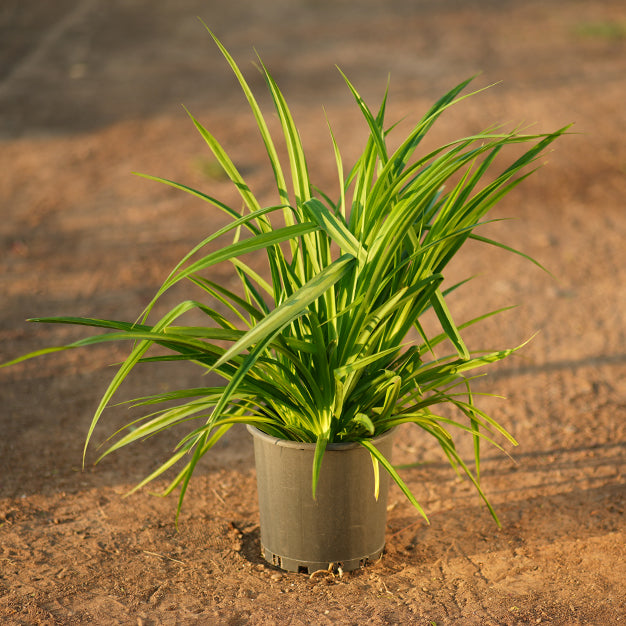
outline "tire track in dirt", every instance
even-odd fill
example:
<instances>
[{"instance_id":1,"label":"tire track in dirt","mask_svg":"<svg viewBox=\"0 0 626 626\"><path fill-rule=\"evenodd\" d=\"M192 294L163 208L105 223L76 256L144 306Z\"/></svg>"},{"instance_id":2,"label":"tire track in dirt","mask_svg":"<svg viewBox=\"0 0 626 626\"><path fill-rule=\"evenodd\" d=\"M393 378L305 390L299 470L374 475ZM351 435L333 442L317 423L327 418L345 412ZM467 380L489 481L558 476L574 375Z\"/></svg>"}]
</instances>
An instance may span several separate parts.
<instances>
[{"instance_id":1,"label":"tire track in dirt","mask_svg":"<svg viewBox=\"0 0 626 626\"><path fill-rule=\"evenodd\" d=\"M90 13L97 4L97 0L78 0L66 14L59 17L58 21L53 21L29 51L16 63L12 66L0 81L0 99L6 94L10 90L14 80L26 78L30 75L36 76L46 64L46 59L61 39Z\"/></svg>"}]
</instances>

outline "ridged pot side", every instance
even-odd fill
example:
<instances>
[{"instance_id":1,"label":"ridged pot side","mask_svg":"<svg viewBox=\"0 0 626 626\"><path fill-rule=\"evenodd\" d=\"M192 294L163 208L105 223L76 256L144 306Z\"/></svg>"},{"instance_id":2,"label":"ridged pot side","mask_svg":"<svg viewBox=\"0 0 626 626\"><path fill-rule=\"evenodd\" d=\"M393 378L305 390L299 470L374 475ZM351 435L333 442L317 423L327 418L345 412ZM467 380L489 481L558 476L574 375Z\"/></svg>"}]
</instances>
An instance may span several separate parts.
<instances>
[{"instance_id":1,"label":"ridged pot side","mask_svg":"<svg viewBox=\"0 0 626 626\"><path fill-rule=\"evenodd\" d=\"M308 573L322 569L337 568L347 571L359 568L380 556L385 544L389 475L383 468L379 469L380 482L378 499L375 498L375 476L370 452L357 443L329 444L324 455L315 500L312 496L312 470L315 445L278 439L267 435L254 427L248 426L254 442L260 514L261 542L264 559L284 570ZM390 460L395 429L372 440L373 444Z\"/></svg>"}]
</instances>

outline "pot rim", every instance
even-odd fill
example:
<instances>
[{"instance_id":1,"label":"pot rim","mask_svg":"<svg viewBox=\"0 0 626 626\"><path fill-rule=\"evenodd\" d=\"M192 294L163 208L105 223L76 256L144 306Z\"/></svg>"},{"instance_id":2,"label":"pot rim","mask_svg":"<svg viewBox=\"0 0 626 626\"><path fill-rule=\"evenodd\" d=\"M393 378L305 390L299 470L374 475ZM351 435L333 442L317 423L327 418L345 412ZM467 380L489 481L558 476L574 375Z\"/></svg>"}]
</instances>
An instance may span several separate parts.
<instances>
[{"instance_id":1,"label":"pot rim","mask_svg":"<svg viewBox=\"0 0 626 626\"><path fill-rule=\"evenodd\" d=\"M301 442L279 438L269 435L252 425L246 425L248 431L252 436L263 440L272 445L288 448L315 451L316 443ZM342 442L340 443L331 443L327 444L326 451L337 451L363 447L357 442ZM398 426L394 426L389 430L369 440L375 444L394 435Z\"/></svg>"}]
</instances>

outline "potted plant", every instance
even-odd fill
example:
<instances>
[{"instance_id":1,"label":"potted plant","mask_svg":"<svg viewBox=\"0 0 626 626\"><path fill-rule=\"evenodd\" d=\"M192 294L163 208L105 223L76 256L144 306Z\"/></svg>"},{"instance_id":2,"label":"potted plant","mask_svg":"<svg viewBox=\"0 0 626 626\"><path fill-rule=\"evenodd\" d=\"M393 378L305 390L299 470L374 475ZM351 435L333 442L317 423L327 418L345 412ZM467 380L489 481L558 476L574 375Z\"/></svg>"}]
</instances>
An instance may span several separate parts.
<instances>
[{"instance_id":1,"label":"potted plant","mask_svg":"<svg viewBox=\"0 0 626 626\"><path fill-rule=\"evenodd\" d=\"M285 170L260 107L235 61L211 33L239 82L251 108L270 161L277 192L275 205L262 206L217 139L190 114L192 121L244 202L241 212L202 192L169 180L146 176L196 196L230 217L229 223L196 245L172 271L136 322L72 317L36 318L38 322L84 325L109 331L57 348L47 348L16 359L12 363L41 354L116 340L130 341L133 347L102 397L86 437L85 450L106 406L136 364L186 360L221 377L221 385L173 390L134 401L149 412L145 418L127 425L102 456L185 422L191 427L169 459L134 489L138 489L177 465L181 466L163 494L179 489L178 513L197 462L235 424L247 424L254 437L261 512L261 541L266 558L284 569L307 571L334 564L350 570L379 555L384 545L387 488L390 476L422 515L426 515L391 463L391 443L396 427L412 423L434 437L453 466L472 482L497 522L497 518L480 485L479 462L481 440L497 445L496 436L515 444L512 435L475 405L468 374L511 354L516 348L481 353L466 346L460 331L498 311L456 325L445 301L448 294L462 285L444 283L445 268L468 239L522 254L476 231L486 225L489 209L528 175L527 168L563 131L533 136L495 127L420 153L420 142L443 112L468 96L460 95L472 79L462 82L436 102L392 151L385 116L387 93L376 113L369 109L347 77L343 77L369 130L363 151L348 171L330 130L340 188L336 199L313 187L297 128L283 95L266 67L260 64L279 119L289 163ZM159 320L149 321L156 302L183 280L198 289L198 299L182 301ZM238 292L212 281L207 270L218 263L230 263L240 282ZM451 430L463 431L475 442L473 468L457 452ZM269 271L263 277L245 262L245 254L263 250ZM516 144L530 144L505 167L499 165L502 150ZM427 310L434 312L441 330L428 335L420 321ZM182 322L188 312L203 314L206 324L190 326ZM442 403L454 408L458 417L442 417L435 410ZM213 308L217 301L231 313L224 316ZM406 337L416 330L417 342Z\"/></svg>"}]
</instances>

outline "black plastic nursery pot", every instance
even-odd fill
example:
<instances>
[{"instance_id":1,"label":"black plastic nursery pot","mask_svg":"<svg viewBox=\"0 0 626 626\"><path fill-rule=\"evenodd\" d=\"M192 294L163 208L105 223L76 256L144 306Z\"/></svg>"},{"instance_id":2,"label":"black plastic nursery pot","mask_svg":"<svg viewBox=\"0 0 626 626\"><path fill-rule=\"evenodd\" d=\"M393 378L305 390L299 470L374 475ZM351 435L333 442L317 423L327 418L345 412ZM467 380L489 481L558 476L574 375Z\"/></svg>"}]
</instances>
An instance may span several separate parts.
<instances>
[{"instance_id":1,"label":"black plastic nursery pot","mask_svg":"<svg viewBox=\"0 0 626 626\"><path fill-rule=\"evenodd\" d=\"M261 547L265 560L284 570L307 573L330 569L346 571L357 569L380 556L385 544L389 474L380 466L379 471L379 496L375 499L375 476L370 452L357 443L329 444L323 458L315 500L312 496L312 472L315 444L295 442L272 437L249 425L254 442L260 515ZM391 459L394 429L371 441L387 459Z\"/></svg>"}]
</instances>

